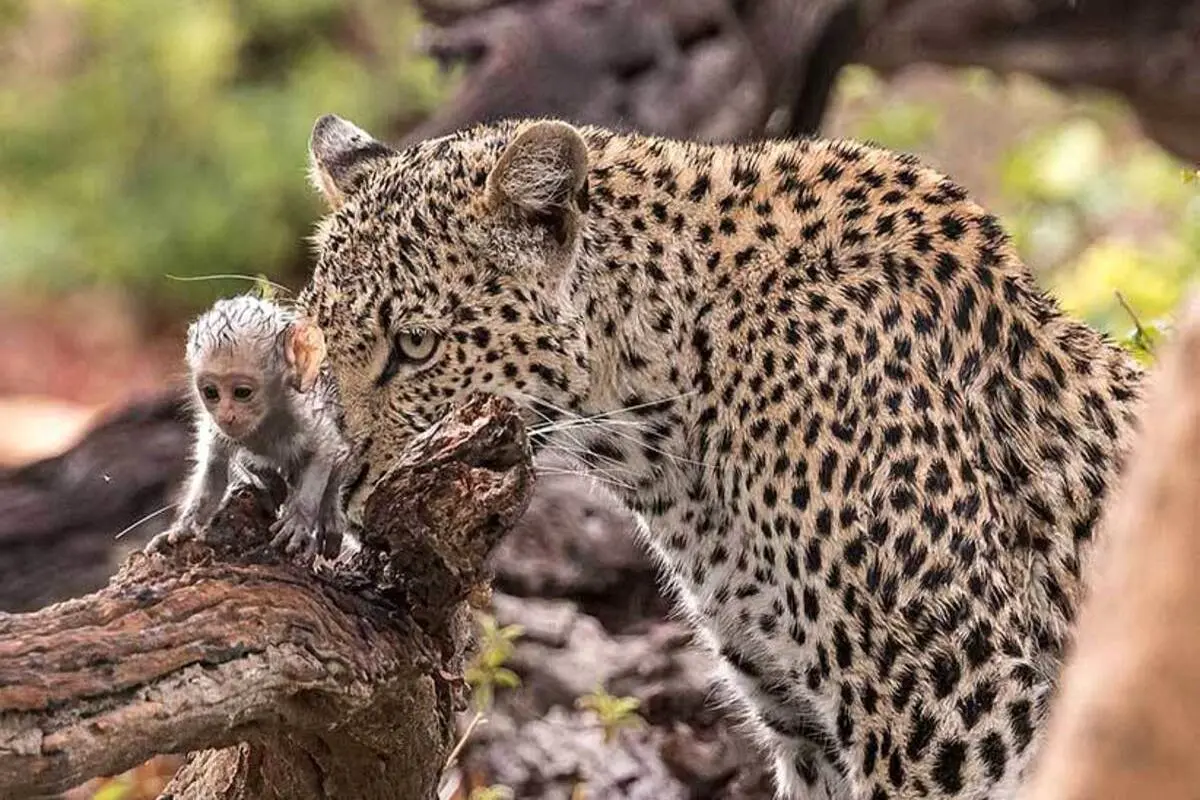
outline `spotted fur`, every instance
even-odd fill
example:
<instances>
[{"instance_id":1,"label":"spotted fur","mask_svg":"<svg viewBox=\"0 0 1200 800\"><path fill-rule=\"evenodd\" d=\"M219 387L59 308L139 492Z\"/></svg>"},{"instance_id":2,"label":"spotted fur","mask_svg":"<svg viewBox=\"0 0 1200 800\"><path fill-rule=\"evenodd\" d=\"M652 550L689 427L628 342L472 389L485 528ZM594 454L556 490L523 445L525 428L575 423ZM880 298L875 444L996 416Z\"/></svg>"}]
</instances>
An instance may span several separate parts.
<instances>
[{"instance_id":1,"label":"spotted fur","mask_svg":"<svg viewBox=\"0 0 1200 800\"><path fill-rule=\"evenodd\" d=\"M1129 358L1038 290L998 224L954 183L910 157L851 142L816 140L711 147L547 122L501 122L393 152L341 120L327 116L314 129L312 157L335 210L319 227L314 279L301 300L325 327L351 434L364 443L371 467L353 490L358 504L406 440L439 418L453 401L474 390L512 396L527 405L531 424L570 413L621 424L561 426L538 444L578 449L597 472L620 480L614 490L645 522L645 538L748 720L774 756L781 798L1009 798L1032 756L1080 598L1100 504L1114 482L1134 424L1143 375ZM420 364L397 356L396 337L413 329L439 337L437 353Z\"/></svg>"}]
</instances>

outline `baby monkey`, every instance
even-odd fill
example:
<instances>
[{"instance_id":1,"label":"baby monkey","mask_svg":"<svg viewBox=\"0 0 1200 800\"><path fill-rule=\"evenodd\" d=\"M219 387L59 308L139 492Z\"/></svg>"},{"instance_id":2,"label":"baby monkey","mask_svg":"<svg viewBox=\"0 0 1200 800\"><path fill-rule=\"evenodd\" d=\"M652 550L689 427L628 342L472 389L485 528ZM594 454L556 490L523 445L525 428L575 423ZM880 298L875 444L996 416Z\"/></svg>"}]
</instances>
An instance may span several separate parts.
<instances>
[{"instance_id":1,"label":"baby monkey","mask_svg":"<svg viewBox=\"0 0 1200 800\"><path fill-rule=\"evenodd\" d=\"M194 467L180 512L171 528L155 537L146 548L152 551L188 538L200 538L220 507L236 471L260 484L264 470L276 470L288 485L288 495L272 528L274 546L309 555L320 549L328 558L336 554L347 525L340 499L350 450L340 429L340 411L332 378L323 367L326 346L320 328L278 305L248 294L219 301L189 326L186 355L196 406L197 435Z\"/></svg>"}]
</instances>

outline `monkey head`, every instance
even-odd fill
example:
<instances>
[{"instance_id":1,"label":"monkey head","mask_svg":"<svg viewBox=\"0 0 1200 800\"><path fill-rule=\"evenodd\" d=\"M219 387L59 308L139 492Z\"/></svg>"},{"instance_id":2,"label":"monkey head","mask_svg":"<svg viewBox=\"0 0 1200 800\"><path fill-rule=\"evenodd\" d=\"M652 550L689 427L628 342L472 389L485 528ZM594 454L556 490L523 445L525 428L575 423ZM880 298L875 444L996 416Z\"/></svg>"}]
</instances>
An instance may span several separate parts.
<instances>
[{"instance_id":1,"label":"monkey head","mask_svg":"<svg viewBox=\"0 0 1200 800\"><path fill-rule=\"evenodd\" d=\"M207 312L196 320L189 329L187 359L196 396L219 430L229 438L241 441L257 432L272 415L290 414L287 391L307 392L315 382L325 355L324 337L318 327L275 304L247 295L219 301Z\"/></svg>"}]
</instances>

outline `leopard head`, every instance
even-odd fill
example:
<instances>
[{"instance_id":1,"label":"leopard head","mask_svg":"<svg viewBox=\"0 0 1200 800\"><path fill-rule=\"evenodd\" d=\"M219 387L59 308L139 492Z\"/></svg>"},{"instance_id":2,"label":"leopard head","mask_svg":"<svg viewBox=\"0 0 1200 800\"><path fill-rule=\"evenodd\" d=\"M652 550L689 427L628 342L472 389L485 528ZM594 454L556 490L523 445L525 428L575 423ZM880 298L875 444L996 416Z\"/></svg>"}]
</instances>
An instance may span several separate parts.
<instances>
[{"instance_id":1,"label":"leopard head","mask_svg":"<svg viewBox=\"0 0 1200 800\"><path fill-rule=\"evenodd\" d=\"M366 461L364 476L351 490L349 502L352 517L409 439L439 420L453 404L474 391L511 397L526 409L531 423L578 403L588 389L587 340L580 311L571 300L587 205L588 150L578 130L562 122L501 123L398 149L387 146L354 125L333 115L316 122L310 141L311 177L331 208L315 234L316 268L298 304L326 333L329 366L338 384L348 432Z\"/></svg>"}]
</instances>

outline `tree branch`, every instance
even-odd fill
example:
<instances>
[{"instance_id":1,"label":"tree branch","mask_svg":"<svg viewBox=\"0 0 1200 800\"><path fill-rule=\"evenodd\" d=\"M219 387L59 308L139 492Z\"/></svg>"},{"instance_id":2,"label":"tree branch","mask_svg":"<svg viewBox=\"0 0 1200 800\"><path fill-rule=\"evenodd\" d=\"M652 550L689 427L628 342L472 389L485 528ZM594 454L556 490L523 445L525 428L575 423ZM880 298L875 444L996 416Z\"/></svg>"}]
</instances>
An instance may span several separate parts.
<instances>
[{"instance_id":1,"label":"tree branch","mask_svg":"<svg viewBox=\"0 0 1200 800\"><path fill-rule=\"evenodd\" d=\"M223 747L194 755L167 790L175 797L432 797L452 741L454 712L461 704L460 674L472 640L465 601L488 577L484 559L528 504L533 479L522 424L507 401L477 398L415 441L367 504L363 550L319 576L282 559L269 546L270 509L248 492L238 494L216 521L213 544L187 543L162 556L132 555L104 590L29 614L0 615L0 797L66 789L94 775L118 773L158 753Z\"/></svg>"},{"instance_id":2,"label":"tree branch","mask_svg":"<svg viewBox=\"0 0 1200 800\"><path fill-rule=\"evenodd\" d=\"M836 73L858 40L851 0L547 0L420 0L421 11L443 27L427 32L425 49L445 65L465 65L466 73L453 98L406 138L413 142L477 123L518 116L559 116L570 120L663 135L717 141L745 138L763 131L775 116L786 117L770 126L778 133L793 130L813 132L822 115Z\"/></svg>"},{"instance_id":3,"label":"tree branch","mask_svg":"<svg viewBox=\"0 0 1200 800\"><path fill-rule=\"evenodd\" d=\"M919 63L983 67L999 73L1028 73L1068 92L1104 90L1121 96L1138 116L1148 136L1183 160L1200 163L1200 23L1200 0L1159 0L1137 3L1115 0L1031 0L1022 3L987 0L883 0L857 58L886 72Z\"/></svg>"}]
</instances>

